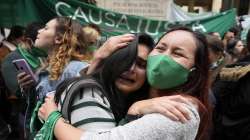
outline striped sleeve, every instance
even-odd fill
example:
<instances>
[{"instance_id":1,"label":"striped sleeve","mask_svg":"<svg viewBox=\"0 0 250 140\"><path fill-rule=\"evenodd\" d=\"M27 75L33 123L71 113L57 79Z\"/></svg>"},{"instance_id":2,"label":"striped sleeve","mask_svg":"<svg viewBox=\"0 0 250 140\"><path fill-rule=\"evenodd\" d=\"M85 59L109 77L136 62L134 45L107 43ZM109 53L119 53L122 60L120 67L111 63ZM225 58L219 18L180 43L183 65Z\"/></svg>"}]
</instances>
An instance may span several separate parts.
<instances>
[{"instance_id":1,"label":"striped sleeve","mask_svg":"<svg viewBox=\"0 0 250 140\"><path fill-rule=\"evenodd\" d=\"M96 131L104 130L112 128L116 126L116 122L115 121L114 116L111 110L110 105L107 99L98 89L94 88L86 88L86 89L79 91L73 102L73 106L71 108L71 122L73 126L83 129L83 130Z\"/></svg>"}]
</instances>

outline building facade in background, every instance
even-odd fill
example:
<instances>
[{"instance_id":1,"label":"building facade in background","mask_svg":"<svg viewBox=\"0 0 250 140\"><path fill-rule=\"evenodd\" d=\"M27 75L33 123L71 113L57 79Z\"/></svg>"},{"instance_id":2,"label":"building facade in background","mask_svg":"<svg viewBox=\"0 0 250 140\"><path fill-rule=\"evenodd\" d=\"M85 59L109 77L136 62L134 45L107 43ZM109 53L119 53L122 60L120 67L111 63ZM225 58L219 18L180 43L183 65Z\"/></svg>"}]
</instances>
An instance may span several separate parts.
<instances>
[{"instance_id":1,"label":"building facade in background","mask_svg":"<svg viewBox=\"0 0 250 140\"><path fill-rule=\"evenodd\" d=\"M145 17L158 20L165 20L168 18L168 14L170 9L170 6L173 1L174 0L96 0L97 2L97 6L113 11L127 14L132 15L144 16Z\"/></svg>"},{"instance_id":2,"label":"building facade in background","mask_svg":"<svg viewBox=\"0 0 250 140\"><path fill-rule=\"evenodd\" d=\"M170 7L172 2L180 6L184 11L191 12L199 13L208 12L220 12L228 10L232 8L236 8L237 13L239 16L244 15L250 14L250 0L94 0L97 2L97 6L117 12L119 12L132 15L137 15L159 20L164 20L168 19L168 13L171 11L168 11L172 8Z\"/></svg>"}]
</instances>

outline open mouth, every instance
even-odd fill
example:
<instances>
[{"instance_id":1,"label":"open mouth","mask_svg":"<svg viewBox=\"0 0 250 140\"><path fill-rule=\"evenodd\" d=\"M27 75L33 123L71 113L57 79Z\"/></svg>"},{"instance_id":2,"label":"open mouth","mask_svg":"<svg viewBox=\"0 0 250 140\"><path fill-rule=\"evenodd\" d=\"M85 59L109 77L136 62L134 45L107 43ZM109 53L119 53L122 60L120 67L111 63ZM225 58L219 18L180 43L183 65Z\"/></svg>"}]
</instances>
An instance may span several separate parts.
<instances>
[{"instance_id":1,"label":"open mouth","mask_svg":"<svg viewBox=\"0 0 250 140\"><path fill-rule=\"evenodd\" d=\"M127 83L134 83L135 81L135 80L124 75L122 75L120 76L120 80L121 80Z\"/></svg>"}]
</instances>

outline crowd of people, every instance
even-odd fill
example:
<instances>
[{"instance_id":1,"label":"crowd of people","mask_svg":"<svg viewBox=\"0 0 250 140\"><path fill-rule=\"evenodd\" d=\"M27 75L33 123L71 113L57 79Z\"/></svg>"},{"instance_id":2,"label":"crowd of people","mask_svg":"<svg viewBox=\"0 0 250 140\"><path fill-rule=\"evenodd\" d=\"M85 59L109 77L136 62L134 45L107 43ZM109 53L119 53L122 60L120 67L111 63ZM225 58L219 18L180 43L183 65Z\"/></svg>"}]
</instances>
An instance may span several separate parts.
<instances>
[{"instance_id":1,"label":"crowd of people","mask_svg":"<svg viewBox=\"0 0 250 140\"><path fill-rule=\"evenodd\" d=\"M61 140L77 139L84 140L107 140L111 139L132 140L166 140L221 140L250 139L250 118L249 113L250 97L248 93L248 80L250 68L249 62L250 38L250 32L245 42L239 38L240 30L236 27L232 27L221 37L218 32L202 33L183 26L177 26L170 29L159 38L157 42L149 35L144 33L128 34L110 37L103 43L101 29L97 26L92 24L83 26L77 21L67 17L56 17L43 25L35 22L30 24L25 28L20 26L13 26L8 37L1 42L0 51L1 73L0 81L1 85L0 112L0 138L5 139L26 139L45 140L55 138ZM21 59L26 61L34 75L22 69L18 69L14 62Z\"/></svg>"}]
</instances>

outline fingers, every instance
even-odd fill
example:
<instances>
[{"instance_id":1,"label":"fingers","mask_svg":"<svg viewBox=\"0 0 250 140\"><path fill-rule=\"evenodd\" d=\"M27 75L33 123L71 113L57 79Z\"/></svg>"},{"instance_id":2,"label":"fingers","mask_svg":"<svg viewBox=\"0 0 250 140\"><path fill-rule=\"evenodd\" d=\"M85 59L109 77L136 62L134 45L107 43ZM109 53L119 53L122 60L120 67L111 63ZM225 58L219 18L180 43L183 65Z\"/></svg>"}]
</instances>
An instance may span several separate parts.
<instances>
[{"instance_id":1,"label":"fingers","mask_svg":"<svg viewBox=\"0 0 250 140\"><path fill-rule=\"evenodd\" d=\"M190 110L186 107L187 101L184 97L180 96L170 97L170 96L168 97L164 97L156 98L153 100L155 108L157 108L157 110L156 111L168 117L174 121L181 121L183 123L188 122L186 121L190 120L190 114L188 110ZM159 107L160 106L162 107Z\"/></svg>"},{"instance_id":2,"label":"fingers","mask_svg":"<svg viewBox=\"0 0 250 140\"><path fill-rule=\"evenodd\" d=\"M127 34L123 36L122 35L120 42L130 42L134 40L135 36L132 34Z\"/></svg>"},{"instance_id":3,"label":"fingers","mask_svg":"<svg viewBox=\"0 0 250 140\"><path fill-rule=\"evenodd\" d=\"M28 87L35 82L31 77L30 75L24 74L26 75L21 75L21 77L18 81L18 83L19 83L21 87Z\"/></svg>"},{"instance_id":4,"label":"fingers","mask_svg":"<svg viewBox=\"0 0 250 140\"><path fill-rule=\"evenodd\" d=\"M18 74L17 77L18 80L21 79L26 75L28 75L24 72L22 72Z\"/></svg>"},{"instance_id":5,"label":"fingers","mask_svg":"<svg viewBox=\"0 0 250 140\"><path fill-rule=\"evenodd\" d=\"M185 105L186 104L176 102L172 102L167 104L166 103L162 103L163 107L164 105L166 109L178 118L178 120L179 120L183 123L188 122L186 121L190 120L190 115L188 110Z\"/></svg>"},{"instance_id":6,"label":"fingers","mask_svg":"<svg viewBox=\"0 0 250 140\"><path fill-rule=\"evenodd\" d=\"M20 83L20 86L25 88L29 88L34 82L34 80L29 80L27 81L26 81L22 83Z\"/></svg>"},{"instance_id":7,"label":"fingers","mask_svg":"<svg viewBox=\"0 0 250 140\"><path fill-rule=\"evenodd\" d=\"M184 119L190 120L191 119L190 114L190 113L187 108L186 108L184 104L180 105L177 105L175 106L177 110L179 110L181 114L182 112L182 115L186 118Z\"/></svg>"},{"instance_id":8,"label":"fingers","mask_svg":"<svg viewBox=\"0 0 250 140\"><path fill-rule=\"evenodd\" d=\"M125 42L126 43L124 43L117 44L117 46L113 48L116 49L114 50L122 48L128 45L129 44Z\"/></svg>"},{"instance_id":9,"label":"fingers","mask_svg":"<svg viewBox=\"0 0 250 140\"><path fill-rule=\"evenodd\" d=\"M189 104L190 103L188 99L180 95L176 95L172 96L166 96L162 98L167 98L173 101L174 101L182 103Z\"/></svg>"},{"instance_id":10,"label":"fingers","mask_svg":"<svg viewBox=\"0 0 250 140\"><path fill-rule=\"evenodd\" d=\"M54 100L54 96L52 95L50 95L46 97L45 100L45 101L39 109L38 116L44 120L47 120L48 117L52 112L57 110L57 106L54 101L53 98Z\"/></svg>"},{"instance_id":11,"label":"fingers","mask_svg":"<svg viewBox=\"0 0 250 140\"><path fill-rule=\"evenodd\" d=\"M165 116L174 121L179 121L179 118L174 114L170 111L169 110L171 109L166 109L166 107L157 105L158 106L154 109L157 109L155 111Z\"/></svg>"},{"instance_id":12,"label":"fingers","mask_svg":"<svg viewBox=\"0 0 250 140\"><path fill-rule=\"evenodd\" d=\"M132 34L124 34L126 35L114 36L109 38L95 53L94 56L95 59L99 59L101 60L107 57L117 50L119 49L127 46L129 42L130 42L136 37Z\"/></svg>"},{"instance_id":13,"label":"fingers","mask_svg":"<svg viewBox=\"0 0 250 140\"><path fill-rule=\"evenodd\" d=\"M174 107L172 107L166 112L171 112L173 116L174 114L174 116L179 119L176 120L182 121L180 122L184 123L188 121L187 119L178 108L177 109L175 105Z\"/></svg>"},{"instance_id":14,"label":"fingers","mask_svg":"<svg viewBox=\"0 0 250 140\"><path fill-rule=\"evenodd\" d=\"M125 46L123 45L119 45L122 44L127 43L126 45L130 42L134 40L135 36L132 34L126 34L124 35L117 36L111 37L112 38L108 39L107 44L110 44L110 47L114 49L118 46L121 47Z\"/></svg>"},{"instance_id":15,"label":"fingers","mask_svg":"<svg viewBox=\"0 0 250 140\"><path fill-rule=\"evenodd\" d=\"M129 34L119 35L125 37L130 37L134 38L136 36L133 34L127 33Z\"/></svg>"},{"instance_id":16,"label":"fingers","mask_svg":"<svg viewBox=\"0 0 250 140\"><path fill-rule=\"evenodd\" d=\"M175 115L171 112L167 110L164 112L160 114L162 114L169 118L170 119L174 121L179 121L179 118L175 116L177 115Z\"/></svg>"},{"instance_id":17,"label":"fingers","mask_svg":"<svg viewBox=\"0 0 250 140\"><path fill-rule=\"evenodd\" d=\"M29 88L32 84L36 83L35 82L30 75L29 75L24 72L22 72L18 74L17 77L18 84L19 84L21 88Z\"/></svg>"}]
</instances>

